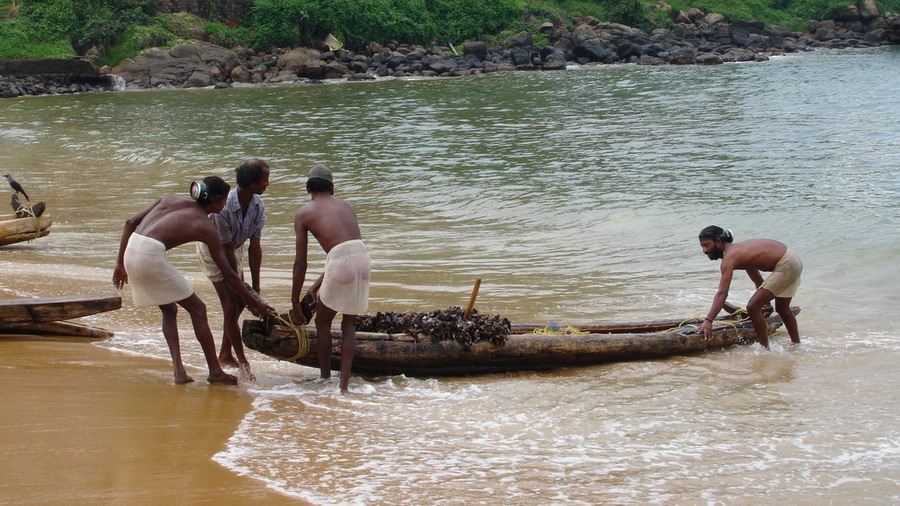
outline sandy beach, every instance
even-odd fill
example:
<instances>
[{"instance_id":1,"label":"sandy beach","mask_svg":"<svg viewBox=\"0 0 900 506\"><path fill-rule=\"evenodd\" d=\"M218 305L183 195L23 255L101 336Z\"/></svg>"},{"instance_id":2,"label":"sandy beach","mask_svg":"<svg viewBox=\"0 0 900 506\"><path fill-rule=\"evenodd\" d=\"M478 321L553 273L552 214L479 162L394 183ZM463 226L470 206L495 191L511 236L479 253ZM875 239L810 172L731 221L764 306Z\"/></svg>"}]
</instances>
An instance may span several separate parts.
<instances>
[{"instance_id":1,"label":"sandy beach","mask_svg":"<svg viewBox=\"0 0 900 506\"><path fill-rule=\"evenodd\" d=\"M170 364L159 360L130 356L93 346L90 340L28 336L0 336L3 361L0 370L5 408L0 413L0 472L5 478L0 486L0 503L195 503L213 502L221 504L254 503L289 503L297 501L273 492L254 479L234 475L211 460L212 455L221 450L250 407L251 397L239 388L207 385L204 376L195 375L196 383L180 386L172 384Z\"/></svg>"}]
</instances>

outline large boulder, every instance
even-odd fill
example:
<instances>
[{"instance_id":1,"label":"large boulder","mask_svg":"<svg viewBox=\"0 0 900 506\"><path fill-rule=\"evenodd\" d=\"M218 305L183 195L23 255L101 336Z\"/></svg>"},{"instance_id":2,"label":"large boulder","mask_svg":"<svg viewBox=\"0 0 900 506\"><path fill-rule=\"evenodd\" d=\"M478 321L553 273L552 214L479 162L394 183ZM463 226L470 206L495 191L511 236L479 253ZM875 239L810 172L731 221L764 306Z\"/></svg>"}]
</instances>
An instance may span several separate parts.
<instances>
[{"instance_id":1,"label":"large boulder","mask_svg":"<svg viewBox=\"0 0 900 506\"><path fill-rule=\"evenodd\" d=\"M697 53L696 49L689 47L682 47L671 50L668 60L670 64L680 65L691 65L696 63Z\"/></svg>"},{"instance_id":2,"label":"large boulder","mask_svg":"<svg viewBox=\"0 0 900 506\"><path fill-rule=\"evenodd\" d=\"M573 49L573 56L577 59L583 59L590 62L611 63L614 61L612 53L597 39L584 41Z\"/></svg>"},{"instance_id":3,"label":"large boulder","mask_svg":"<svg viewBox=\"0 0 900 506\"><path fill-rule=\"evenodd\" d=\"M864 0L859 6L859 14L862 19L867 21L878 18L881 14L876 4L875 0Z\"/></svg>"},{"instance_id":4,"label":"large boulder","mask_svg":"<svg viewBox=\"0 0 900 506\"><path fill-rule=\"evenodd\" d=\"M481 41L472 41L464 43L463 48L463 55L472 55L480 61L484 61L487 57L488 53L487 47L485 43Z\"/></svg>"},{"instance_id":5,"label":"large boulder","mask_svg":"<svg viewBox=\"0 0 900 506\"><path fill-rule=\"evenodd\" d=\"M149 87L169 86L178 87L196 87L211 86L228 78L238 63L238 55L233 51L204 42L194 42L178 45L167 51L157 48L152 48L143 52L133 60L129 60L113 69L114 73L119 75L125 80L126 86Z\"/></svg>"},{"instance_id":6,"label":"large boulder","mask_svg":"<svg viewBox=\"0 0 900 506\"><path fill-rule=\"evenodd\" d=\"M814 37L816 40L823 41L831 40L837 37L836 26L834 20L825 20L818 23L815 28Z\"/></svg>"}]
</instances>

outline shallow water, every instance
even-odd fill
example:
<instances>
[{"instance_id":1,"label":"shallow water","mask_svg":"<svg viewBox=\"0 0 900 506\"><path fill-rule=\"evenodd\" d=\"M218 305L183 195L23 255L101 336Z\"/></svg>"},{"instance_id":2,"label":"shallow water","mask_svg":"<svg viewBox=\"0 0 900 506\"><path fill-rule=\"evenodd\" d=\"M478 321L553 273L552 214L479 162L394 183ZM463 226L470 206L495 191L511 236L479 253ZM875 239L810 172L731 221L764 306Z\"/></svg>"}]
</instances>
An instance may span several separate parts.
<instances>
[{"instance_id":1,"label":"shallow water","mask_svg":"<svg viewBox=\"0 0 900 506\"><path fill-rule=\"evenodd\" d=\"M796 249L805 267L799 294L801 347L791 346L784 332L775 334L771 353L753 345L693 356L547 372L444 379L393 377L351 379L352 397L338 396L336 380L319 382L316 371L250 353L258 381L240 386L256 396L251 410L215 460L236 474L250 476L289 496L317 503L526 503L691 502L888 503L900 500L900 443L897 320L900 235L900 76L899 48L795 54L764 63L697 67L582 66L565 72L492 74L476 78L240 88L228 90L167 90L0 101L0 164L25 186L33 200L46 200L56 222L46 239L0 249L0 268L21 278L52 275L61 281L36 286L25 282L0 284L8 295L59 295L108 284L123 221L164 193L186 193L188 181L215 173L233 182L232 168L248 157L264 157L273 168L264 245L263 295L279 308L287 308L293 252L292 214L305 202L304 174L313 163L327 163L335 172L337 192L356 208L374 264L370 311L433 309L465 304L475 277L483 278L477 308L523 322L650 319L704 314L715 291L719 267L700 253L695 234L709 223L731 228L738 239L770 236ZM155 309L133 308L126 288L124 309L92 319L119 332L97 346L168 360ZM214 293L197 268L191 246L169 253L218 318ZM185 361L196 376L205 370L201 352L185 330ZM740 304L753 292L749 279L737 278L730 298ZM312 254L312 271L320 271L325 255Z\"/></svg>"}]
</instances>

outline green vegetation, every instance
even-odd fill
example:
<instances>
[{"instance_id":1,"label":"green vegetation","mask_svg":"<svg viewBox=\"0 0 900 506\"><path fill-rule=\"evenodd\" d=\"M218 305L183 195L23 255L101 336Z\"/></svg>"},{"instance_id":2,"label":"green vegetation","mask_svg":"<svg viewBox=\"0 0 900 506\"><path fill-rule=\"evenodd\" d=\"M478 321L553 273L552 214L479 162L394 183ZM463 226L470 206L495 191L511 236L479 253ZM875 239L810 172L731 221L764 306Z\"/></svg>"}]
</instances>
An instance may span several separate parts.
<instances>
[{"instance_id":1,"label":"green vegetation","mask_svg":"<svg viewBox=\"0 0 900 506\"><path fill-rule=\"evenodd\" d=\"M79 56L93 49L105 64L112 65L149 47L169 47L181 40L202 39L224 46L247 45L256 49L308 45L330 33L352 49L359 49L374 41L384 44L393 40L424 45L458 43L479 38L491 44L500 43L510 36L525 31L530 32L538 45L546 40L537 30L541 23L551 22L572 28L573 17L593 16L599 19L649 29L671 26L671 12L696 7L708 12L718 12L730 19L756 20L801 29L806 19L826 19L837 9L857 0L666 0L672 11L653 11L647 7L659 0L254 0L251 12L238 28L184 14L159 14L149 0L0 0L0 58ZM900 0L878 0L879 9L900 13Z\"/></svg>"}]
</instances>

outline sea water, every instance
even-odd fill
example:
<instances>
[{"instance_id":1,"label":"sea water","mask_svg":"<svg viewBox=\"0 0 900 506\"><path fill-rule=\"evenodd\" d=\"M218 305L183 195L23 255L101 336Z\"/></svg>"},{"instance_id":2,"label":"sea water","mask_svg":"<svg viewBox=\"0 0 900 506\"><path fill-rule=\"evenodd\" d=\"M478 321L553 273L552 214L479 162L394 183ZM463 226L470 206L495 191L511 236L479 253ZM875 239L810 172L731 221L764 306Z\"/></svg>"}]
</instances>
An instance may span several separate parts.
<instances>
[{"instance_id":1,"label":"sea water","mask_svg":"<svg viewBox=\"0 0 900 506\"><path fill-rule=\"evenodd\" d=\"M352 377L349 396L338 395L337 379L319 380L317 371L248 352L258 381L240 385L256 400L215 462L294 498L322 504L640 503L890 503L900 501L900 425L897 321L900 237L900 50L893 48L791 54L765 62L704 67L581 66L560 72L500 73L470 78L242 87L226 90L157 90L19 99L0 101L0 164L54 213L53 233L43 239L0 249L0 264L6 272L52 274L76 283L109 283L124 220L164 194L187 194L188 182L213 173L233 182L233 168L249 157L263 157L272 168L263 245L262 295L282 311L288 307L294 247L292 216L306 200L305 174L314 163L326 163L335 173L336 194L353 204L373 260L370 311L428 311L466 303L475 277L483 278L476 308L521 322L628 321L705 315L717 287L719 266L701 254L696 235L711 223L732 229L737 240L767 236L787 243L804 261L803 281L796 298L802 345L792 346L783 331L773 335L771 352L752 345L689 356L551 371L458 378ZM156 308L134 308L126 288L123 309L95 318L118 334L96 346L169 360ZM216 297L197 267L192 246L168 254L209 304L215 334L221 332ZM183 336L184 359L193 375L204 375L205 365L197 343ZM729 299L742 305L753 291L752 281L737 275ZM325 255L312 247L310 277L320 273Z\"/></svg>"}]
</instances>

